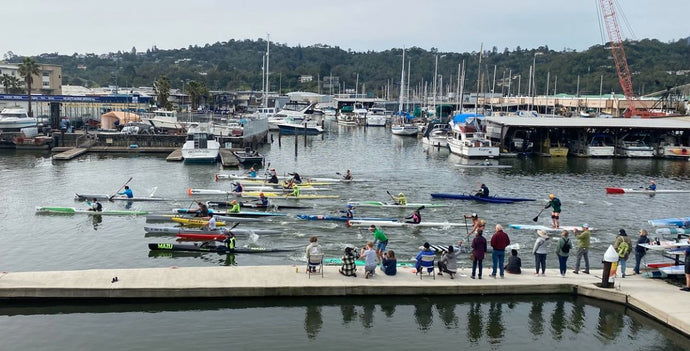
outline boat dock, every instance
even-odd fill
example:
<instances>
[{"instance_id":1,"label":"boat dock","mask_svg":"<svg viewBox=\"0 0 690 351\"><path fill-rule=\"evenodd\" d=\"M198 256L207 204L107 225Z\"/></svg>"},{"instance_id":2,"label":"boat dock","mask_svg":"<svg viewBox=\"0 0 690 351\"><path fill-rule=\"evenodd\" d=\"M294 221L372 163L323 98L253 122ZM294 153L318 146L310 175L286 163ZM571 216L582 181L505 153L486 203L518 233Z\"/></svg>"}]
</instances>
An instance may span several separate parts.
<instances>
[{"instance_id":1,"label":"boat dock","mask_svg":"<svg viewBox=\"0 0 690 351\"><path fill-rule=\"evenodd\" d=\"M70 148L58 147L51 149L55 152L60 152L52 156L54 160L70 160L83 154L89 151L88 148L80 148L76 147ZM68 150L60 151L64 149Z\"/></svg>"},{"instance_id":2,"label":"boat dock","mask_svg":"<svg viewBox=\"0 0 690 351\"><path fill-rule=\"evenodd\" d=\"M166 157L166 161L171 162L178 162L183 161L182 150L181 148L178 148L174 150Z\"/></svg>"},{"instance_id":3,"label":"boat dock","mask_svg":"<svg viewBox=\"0 0 690 351\"><path fill-rule=\"evenodd\" d=\"M236 156L232 153L233 149L229 149L221 148L219 153L221 165L224 167L238 167L240 163Z\"/></svg>"},{"instance_id":4,"label":"boat dock","mask_svg":"<svg viewBox=\"0 0 690 351\"><path fill-rule=\"evenodd\" d=\"M469 279L470 269L460 268L455 279L450 279L448 275L434 276L424 275L423 279L413 273L412 268L400 267L396 276L387 276L379 272L372 278L364 280L362 268L358 277L345 277L338 273L339 266L325 266L323 274L306 275L304 265L204 267L180 267L125 269L105 269L41 272L0 272L0 299L7 301L38 300L69 301L85 299L113 303L137 299L157 300L187 298L201 299L207 298L331 296L361 295L409 296L450 295L569 294L590 297L621 304L633 308L690 337L690 304L684 303L690 295L677 287L662 280L645 278L638 274L615 280L614 288L601 288L596 285L602 280L600 275L568 274L563 279L556 269L547 270L545 277L534 276L531 270L524 269L521 275L507 274L505 279L492 279L485 268L483 280Z\"/></svg>"}]
</instances>

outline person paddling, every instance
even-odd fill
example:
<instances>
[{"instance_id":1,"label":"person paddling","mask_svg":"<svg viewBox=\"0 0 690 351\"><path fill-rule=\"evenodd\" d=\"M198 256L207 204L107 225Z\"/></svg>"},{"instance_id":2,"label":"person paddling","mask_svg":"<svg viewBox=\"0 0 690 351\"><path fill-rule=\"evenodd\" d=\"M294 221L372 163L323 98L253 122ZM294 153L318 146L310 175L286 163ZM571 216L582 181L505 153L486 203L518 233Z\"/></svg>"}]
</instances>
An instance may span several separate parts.
<instances>
[{"instance_id":1,"label":"person paddling","mask_svg":"<svg viewBox=\"0 0 690 351\"><path fill-rule=\"evenodd\" d=\"M396 196L391 195L391 197L394 201L396 205L405 206L407 203L406 197L403 192L401 192Z\"/></svg>"},{"instance_id":2,"label":"person paddling","mask_svg":"<svg viewBox=\"0 0 690 351\"><path fill-rule=\"evenodd\" d=\"M343 177L344 180L353 180L353 176L351 171L349 168L346 172L346 173Z\"/></svg>"},{"instance_id":3,"label":"person paddling","mask_svg":"<svg viewBox=\"0 0 690 351\"><path fill-rule=\"evenodd\" d=\"M561 202L554 194L550 194L549 197L550 198L549 202L545 205L544 209L551 207L552 209L552 216L551 214L553 228L559 228L559 221L561 210Z\"/></svg>"},{"instance_id":4,"label":"person paddling","mask_svg":"<svg viewBox=\"0 0 690 351\"><path fill-rule=\"evenodd\" d=\"M228 213L240 213L240 207L241 207L237 200L232 200L231 204L232 206Z\"/></svg>"},{"instance_id":5,"label":"person paddling","mask_svg":"<svg viewBox=\"0 0 690 351\"><path fill-rule=\"evenodd\" d=\"M483 198L485 198L489 197L489 189L483 182L480 186L479 190L476 192L475 196Z\"/></svg>"},{"instance_id":6,"label":"person paddling","mask_svg":"<svg viewBox=\"0 0 690 351\"><path fill-rule=\"evenodd\" d=\"M102 212L102 204L95 198L94 197L93 202L90 203L91 206L92 207L87 210L97 212Z\"/></svg>"},{"instance_id":7,"label":"person paddling","mask_svg":"<svg viewBox=\"0 0 690 351\"><path fill-rule=\"evenodd\" d=\"M116 193L119 195L124 195L128 198L133 198L133 193L129 186L125 186L124 189L124 191Z\"/></svg>"},{"instance_id":8,"label":"person paddling","mask_svg":"<svg viewBox=\"0 0 690 351\"><path fill-rule=\"evenodd\" d=\"M421 218L420 210L424 207L419 207L421 208L417 208L410 216L404 218L406 219L410 219L412 221L407 221L404 223L420 224L418 223L421 223L422 216Z\"/></svg>"},{"instance_id":9,"label":"person paddling","mask_svg":"<svg viewBox=\"0 0 690 351\"><path fill-rule=\"evenodd\" d=\"M206 204L202 202L197 202L198 207L193 211L196 212L196 217L208 217L209 215L209 210Z\"/></svg>"},{"instance_id":10,"label":"person paddling","mask_svg":"<svg viewBox=\"0 0 690 351\"><path fill-rule=\"evenodd\" d=\"M243 185L239 182L238 182L234 184L233 192L236 193L242 193L244 189Z\"/></svg>"},{"instance_id":11,"label":"person paddling","mask_svg":"<svg viewBox=\"0 0 690 351\"><path fill-rule=\"evenodd\" d=\"M250 178L256 178L257 176L257 174L254 168L255 167L250 167L249 171L248 173Z\"/></svg>"},{"instance_id":12,"label":"person paddling","mask_svg":"<svg viewBox=\"0 0 690 351\"><path fill-rule=\"evenodd\" d=\"M654 180L651 180L649 185L646 188L646 190L656 191L656 185Z\"/></svg>"},{"instance_id":13,"label":"person paddling","mask_svg":"<svg viewBox=\"0 0 690 351\"><path fill-rule=\"evenodd\" d=\"M293 180L295 184L301 184L302 182L301 176L296 172L292 173L287 173L290 175L291 175Z\"/></svg>"},{"instance_id":14,"label":"person paddling","mask_svg":"<svg viewBox=\"0 0 690 351\"><path fill-rule=\"evenodd\" d=\"M275 168L271 168L268 173L268 175L270 178L268 181L268 183L277 184L279 183L278 177Z\"/></svg>"},{"instance_id":15,"label":"person paddling","mask_svg":"<svg viewBox=\"0 0 690 351\"><path fill-rule=\"evenodd\" d=\"M263 192L262 191L259 195L259 199L258 204L262 207L269 207L270 205L268 198L267 198Z\"/></svg>"}]
</instances>

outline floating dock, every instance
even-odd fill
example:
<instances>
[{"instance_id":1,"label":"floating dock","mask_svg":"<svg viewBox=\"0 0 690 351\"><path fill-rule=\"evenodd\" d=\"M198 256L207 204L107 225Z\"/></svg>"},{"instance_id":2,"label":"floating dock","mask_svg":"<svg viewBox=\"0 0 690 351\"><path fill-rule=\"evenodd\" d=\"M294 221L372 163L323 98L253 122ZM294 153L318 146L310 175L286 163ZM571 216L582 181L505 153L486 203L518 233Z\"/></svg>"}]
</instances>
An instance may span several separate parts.
<instances>
[{"instance_id":1,"label":"floating dock","mask_svg":"<svg viewBox=\"0 0 690 351\"><path fill-rule=\"evenodd\" d=\"M225 167L238 167L240 163L236 156L231 152L234 150L221 148L220 151L220 161L222 166Z\"/></svg>"},{"instance_id":2,"label":"floating dock","mask_svg":"<svg viewBox=\"0 0 690 351\"><path fill-rule=\"evenodd\" d=\"M70 160L79 156L80 156L85 153L88 152L88 148L79 148L75 147L73 148L69 148L68 150L60 152L60 153L53 155L53 159L63 161ZM54 150L56 149L58 148L54 148Z\"/></svg>"},{"instance_id":3,"label":"floating dock","mask_svg":"<svg viewBox=\"0 0 690 351\"><path fill-rule=\"evenodd\" d=\"M180 148L174 150L166 157L166 161L171 162L178 162L183 161L182 153L182 149Z\"/></svg>"}]
</instances>

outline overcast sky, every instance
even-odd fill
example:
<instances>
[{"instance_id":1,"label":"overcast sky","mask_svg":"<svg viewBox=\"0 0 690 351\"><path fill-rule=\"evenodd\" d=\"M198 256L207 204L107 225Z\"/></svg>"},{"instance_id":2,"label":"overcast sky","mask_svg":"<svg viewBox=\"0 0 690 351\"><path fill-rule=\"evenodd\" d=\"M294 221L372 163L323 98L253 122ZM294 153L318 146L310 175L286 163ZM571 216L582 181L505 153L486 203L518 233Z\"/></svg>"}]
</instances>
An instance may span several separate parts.
<instances>
[{"instance_id":1,"label":"overcast sky","mask_svg":"<svg viewBox=\"0 0 690 351\"><path fill-rule=\"evenodd\" d=\"M128 51L134 46L139 52L155 46L161 49L173 49L221 41L265 38L269 33L271 41L291 46L321 44L359 51L378 51L404 47L436 48L442 52L477 52L482 42L486 50L496 45L497 49L521 47L530 49L545 45L555 50L566 48L581 51L603 42L598 19L599 0L491 0L477 1L455 0L253 0L162 0L158 1L132 0L97 1L91 0L22 0L2 2L2 26L4 34L0 43L0 55L10 51L21 56L55 52L62 54ZM631 32L619 15L624 38L633 39L653 38L666 42L690 36L690 0L619 0Z\"/></svg>"}]
</instances>

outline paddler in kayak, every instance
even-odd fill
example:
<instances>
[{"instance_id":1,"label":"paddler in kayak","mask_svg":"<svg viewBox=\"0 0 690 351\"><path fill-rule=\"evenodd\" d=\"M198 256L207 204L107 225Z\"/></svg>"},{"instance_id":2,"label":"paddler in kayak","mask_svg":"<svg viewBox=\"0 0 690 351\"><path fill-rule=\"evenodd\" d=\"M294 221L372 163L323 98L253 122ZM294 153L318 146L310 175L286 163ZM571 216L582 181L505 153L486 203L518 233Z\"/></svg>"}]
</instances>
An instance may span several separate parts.
<instances>
[{"instance_id":1,"label":"paddler in kayak","mask_svg":"<svg viewBox=\"0 0 690 351\"><path fill-rule=\"evenodd\" d=\"M345 213L345 217L349 218L350 219L354 217L353 208L354 207L350 204L348 204L345 211L340 211Z\"/></svg>"},{"instance_id":2,"label":"paddler in kayak","mask_svg":"<svg viewBox=\"0 0 690 351\"><path fill-rule=\"evenodd\" d=\"M346 173L343 177L344 180L353 180L353 176L351 171L349 168L346 172Z\"/></svg>"},{"instance_id":3,"label":"paddler in kayak","mask_svg":"<svg viewBox=\"0 0 690 351\"><path fill-rule=\"evenodd\" d=\"M129 186L125 186L124 189L125 190L116 194L121 195L126 195L127 198L133 198L133 193Z\"/></svg>"},{"instance_id":4,"label":"paddler in kayak","mask_svg":"<svg viewBox=\"0 0 690 351\"><path fill-rule=\"evenodd\" d=\"M236 193L240 194L242 193L244 188L243 187L240 182L238 182L234 184L233 192Z\"/></svg>"},{"instance_id":5,"label":"paddler in kayak","mask_svg":"<svg viewBox=\"0 0 690 351\"><path fill-rule=\"evenodd\" d=\"M271 168L270 170L269 168L268 174L269 178L268 183L277 184L279 184L279 182L276 170L274 169L276 168Z\"/></svg>"},{"instance_id":6,"label":"paddler in kayak","mask_svg":"<svg viewBox=\"0 0 690 351\"><path fill-rule=\"evenodd\" d=\"M87 210L97 212L102 212L103 208L102 209L102 205L95 197L92 202L89 203L91 207Z\"/></svg>"},{"instance_id":7,"label":"paddler in kayak","mask_svg":"<svg viewBox=\"0 0 690 351\"><path fill-rule=\"evenodd\" d=\"M194 212L197 214L194 216L199 217L207 217L209 216L209 212L208 208L206 204L202 202L199 202L197 203L198 207L192 212Z\"/></svg>"},{"instance_id":8,"label":"paddler in kayak","mask_svg":"<svg viewBox=\"0 0 690 351\"><path fill-rule=\"evenodd\" d=\"M254 168L255 167L250 167L249 171L248 173L250 178L256 178L257 176L257 174Z\"/></svg>"},{"instance_id":9,"label":"paddler in kayak","mask_svg":"<svg viewBox=\"0 0 690 351\"><path fill-rule=\"evenodd\" d=\"M232 206L228 213L240 213L240 204L236 201L238 200L232 200L231 204Z\"/></svg>"},{"instance_id":10,"label":"paddler in kayak","mask_svg":"<svg viewBox=\"0 0 690 351\"><path fill-rule=\"evenodd\" d=\"M292 189L292 193L287 196L299 197L300 195L300 187L296 186L295 185Z\"/></svg>"},{"instance_id":11,"label":"paddler in kayak","mask_svg":"<svg viewBox=\"0 0 690 351\"><path fill-rule=\"evenodd\" d=\"M479 189L475 194L475 196L478 197L485 198L489 197L489 188L483 183L482 182Z\"/></svg>"},{"instance_id":12,"label":"paddler in kayak","mask_svg":"<svg viewBox=\"0 0 690 351\"><path fill-rule=\"evenodd\" d=\"M396 196L391 195L391 197L394 201L396 205L398 205L403 206L407 204L407 201L405 196L404 193L401 192Z\"/></svg>"},{"instance_id":13,"label":"paddler in kayak","mask_svg":"<svg viewBox=\"0 0 690 351\"><path fill-rule=\"evenodd\" d=\"M645 188L647 190L656 191L656 185L654 180L651 180L649 185Z\"/></svg>"},{"instance_id":14,"label":"paddler in kayak","mask_svg":"<svg viewBox=\"0 0 690 351\"><path fill-rule=\"evenodd\" d=\"M259 199L257 202L258 205L262 207L270 207L270 203L268 198L265 196L263 192L259 194Z\"/></svg>"},{"instance_id":15,"label":"paddler in kayak","mask_svg":"<svg viewBox=\"0 0 690 351\"><path fill-rule=\"evenodd\" d=\"M216 225L216 221L215 217L211 212L208 222L205 226L202 226L206 229L211 230L215 230L217 229Z\"/></svg>"},{"instance_id":16,"label":"paddler in kayak","mask_svg":"<svg viewBox=\"0 0 690 351\"><path fill-rule=\"evenodd\" d=\"M296 186L295 181L291 178L282 182L282 187L285 189L294 189Z\"/></svg>"},{"instance_id":17,"label":"paddler in kayak","mask_svg":"<svg viewBox=\"0 0 690 351\"><path fill-rule=\"evenodd\" d=\"M559 219L561 211L561 202L554 194L550 194L549 197L549 202L545 205L544 209L551 207L552 208L552 212L551 216L552 220L552 224L553 228L559 228Z\"/></svg>"},{"instance_id":18,"label":"paddler in kayak","mask_svg":"<svg viewBox=\"0 0 690 351\"><path fill-rule=\"evenodd\" d=\"M293 180L295 184L301 184L302 182L301 176L296 172L292 173L287 173L290 175L291 175Z\"/></svg>"},{"instance_id":19,"label":"paddler in kayak","mask_svg":"<svg viewBox=\"0 0 690 351\"><path fill-rule=\"evenodd\" d=\"M405 223L417 224L421 223L422 218L420 212L420 210L424 208L423 206L419 208L418 208L409 216L405 217L405 219L409 219L411 221L406 221Z\"/></svg>"}]
</instances>

